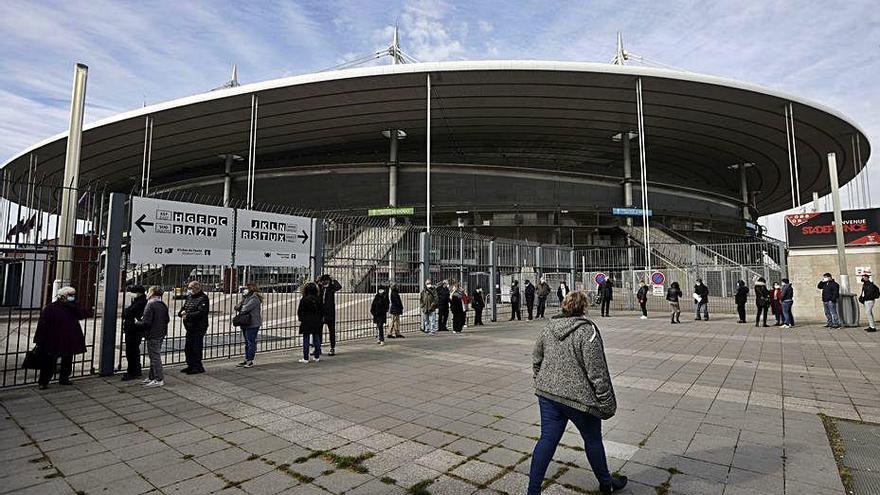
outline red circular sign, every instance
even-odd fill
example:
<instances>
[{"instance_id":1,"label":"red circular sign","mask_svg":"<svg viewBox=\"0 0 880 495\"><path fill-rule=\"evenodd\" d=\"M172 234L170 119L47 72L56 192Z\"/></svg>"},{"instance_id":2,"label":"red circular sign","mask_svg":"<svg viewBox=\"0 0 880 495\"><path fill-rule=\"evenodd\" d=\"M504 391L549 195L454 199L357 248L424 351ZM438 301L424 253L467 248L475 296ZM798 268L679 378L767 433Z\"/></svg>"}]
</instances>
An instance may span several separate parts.
<instances>
[{"instance_id":1,"label":"red circular sign","mask_svg":"<svg viewBox=\"0 0 880 495\"><path fill-rule=\"evenodd\" d=\"M608 276L604 273L600 272L595 274L594 280L596 284L601 284L605 282Z\"/></svg>"},{"instance_id":2,"label":"red circular sign","mask_svg":"<svg viewBox=\"0 0 880 495\"><path fill-rule=\"evenodd\" d=\"M657 271L659 272L653 272L651 276L651 280L654 285L663 285L665 281L665 275L661 272Z\"/></svg>"}]
</instances>

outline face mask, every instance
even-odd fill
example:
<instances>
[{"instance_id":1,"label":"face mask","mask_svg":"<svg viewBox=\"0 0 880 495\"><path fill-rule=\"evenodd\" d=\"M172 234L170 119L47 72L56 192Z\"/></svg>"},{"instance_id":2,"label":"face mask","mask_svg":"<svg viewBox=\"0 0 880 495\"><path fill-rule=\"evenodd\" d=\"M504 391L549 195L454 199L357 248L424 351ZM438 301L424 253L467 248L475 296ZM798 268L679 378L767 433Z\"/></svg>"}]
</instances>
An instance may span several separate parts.
<instances>
[{"instance_id":1,"label":"face mask","mask_svg":"<svg viewBox=\"0 0 880 495\"><path fill-rule=\"evenodd\" d=\"M76 298L75 297L75 296L70 295L72 296L67 296L66 299L69 302L74 302Z\"/></svg>"},{"instance_id":2,"label":"face mask","mask_svg":"<svg viewBox=\"0 0 880 495\"><path fill-rule=\"evenodd\" d=\"M426 283L426 288L432 288L433 286L432 284L428 283L427 285Z\"/></svg>"},{"instance_id":3,"label":"face mask","mask_svg":"<svg viewBox=\"0 0 880 495\"><path fill-rule=\"evenodd\" d=\"M191 295L193 294L193 290L191 289L187 289L186 292L187 295Z\"/></svg>"},{"instance_id":4,"label":"face mask","mask_svg":"<svg viewBox=\"0 0 880 495\"><path fill-rule=\"evenodd\" d=\"M826 277L823 277L823 281L827 282L830 281L830 278Z\"/></svg>"},{"instance_id":5,"label":"face mask","mask_svg":"<svg viewBox=\"0 0 880 495\"><path fill-rule=\"evenodd\" d=\"M383 290L379 290L378 293L380 294L384 294L385 291Z\"/></svg>"}]
</instances>

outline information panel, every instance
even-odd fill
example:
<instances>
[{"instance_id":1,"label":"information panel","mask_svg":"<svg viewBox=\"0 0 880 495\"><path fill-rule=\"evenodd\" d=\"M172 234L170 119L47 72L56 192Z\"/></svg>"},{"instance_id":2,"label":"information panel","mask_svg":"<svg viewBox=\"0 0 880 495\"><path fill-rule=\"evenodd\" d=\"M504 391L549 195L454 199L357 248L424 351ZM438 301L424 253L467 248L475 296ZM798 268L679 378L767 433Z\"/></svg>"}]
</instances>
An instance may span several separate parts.
<instances>
[{"instance_id":1,"label":"information panel","mask_svg":"<svg viewBox=\"0 0 880 495\"><path fill-rule=\"evenodd\" d=\"M232 260L232 249L234 214L234 209L133 196L131 224L129 229L131 241L130 262L172 265L229 265Z\"/></svg>"},{"instance_id":2,"label":"information panel","mask_svg":"<svg viewBox=\"0 0 880 495\"><path fill-rule=\"evenodd\" d=\"M275 266L304 267L309 266L311 250L310 235L312 222L312 218L246 210L237 210L235 261L237 266Z\"/></svg>"},{"instance_id":3,"label":"information panel","mask_svg":"<svg viewBox=\"0 0 880 495\"><path fill-rule=\"evenodd\" d=\"M787 237L790 248L825 247L834 247L836 243L835 227L833 213L829 212L819 213L810 212L786 215ZM842 222L845 244L849 246L855 246L876 245L880 244L880 207L871 209L849 210L842 211Z\"/></svg>"}]
</instances>

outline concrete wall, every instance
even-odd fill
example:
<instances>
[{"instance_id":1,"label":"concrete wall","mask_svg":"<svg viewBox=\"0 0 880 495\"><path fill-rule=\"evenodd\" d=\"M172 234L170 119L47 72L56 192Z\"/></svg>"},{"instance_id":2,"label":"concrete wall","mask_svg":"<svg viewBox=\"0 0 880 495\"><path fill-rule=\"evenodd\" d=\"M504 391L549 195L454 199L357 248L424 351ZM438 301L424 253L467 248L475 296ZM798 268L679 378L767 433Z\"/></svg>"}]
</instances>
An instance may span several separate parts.
<instances>
[{"instance_id":1,"label":"concrete wall","mask_svg":"<svg viewBox=\"0 0 880 495\"><path fill-rule=\"evenodd\" d=\"M793 310L796 323L825 321L821 298L821 291L815 287L821 279L823 273L828 272L833 274L836 280L840 281L836 249L792 249L789 254L788 261L789 278L792 282L795 293ZM851 290L857 294L861 288L861 283L856 276L856 267L871 266L876 278L880 273L880 247L873 247L848 247L846 251L847 265ZM860 314L864 309L860 305ZM863 315L860 320L865 321Z\"/></svg>"}]
</instances>

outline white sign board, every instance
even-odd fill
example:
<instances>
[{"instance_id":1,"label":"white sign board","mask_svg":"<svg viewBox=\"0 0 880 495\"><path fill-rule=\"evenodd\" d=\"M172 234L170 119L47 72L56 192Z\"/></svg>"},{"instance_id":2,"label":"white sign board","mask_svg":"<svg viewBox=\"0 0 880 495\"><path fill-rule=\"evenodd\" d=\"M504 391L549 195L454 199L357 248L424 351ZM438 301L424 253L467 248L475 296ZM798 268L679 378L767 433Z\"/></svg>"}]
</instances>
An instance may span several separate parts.
<instances>
[{"instance_id":1,"label":"white sign board","mask_svg":"<svg viewBox=\"0 0 880 495\"><path fill-rule=\"evenodd\" d=\"M131 244L130 263L150 263L172 265L226 265L231 264L234 215L233 209L149 198L136 197L132 199L132 213L130 229Z\"/></svg>"},{"instance_id":2,"label":"white sign board","mask_svg":"<svg viewBox=\"0 0 880 495\"><path fill-rule=\"evenodd\" d=\"M655 296L664 296L665 294L665 289L664 285L654 284L652 287L652 295Z\"/></svg>"},{"instance_id":3,"label":"white sign board","mask_svg":"<svg viewBox=\"0 0 880 495\"><path fill-rule=\"evenodd\" d=\"M305 267L310 265L311 244L310 240L312 218L246 210L237 210L235 257L236 266L274 266Z\"/></svg>"},{"instance_id":4,"label":"white sign board","mask_svg":"<svg viewBox=\"0 0 880 495\"><path fill-rule=\"evenodd\" d=\"M870 266L860 266L856 267L856 277L860 277L864 275L872 275L872 270Z\"/></svg>"}]
</instances>

